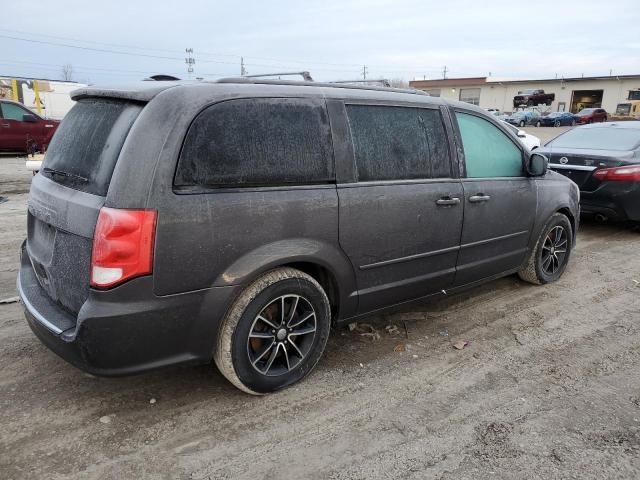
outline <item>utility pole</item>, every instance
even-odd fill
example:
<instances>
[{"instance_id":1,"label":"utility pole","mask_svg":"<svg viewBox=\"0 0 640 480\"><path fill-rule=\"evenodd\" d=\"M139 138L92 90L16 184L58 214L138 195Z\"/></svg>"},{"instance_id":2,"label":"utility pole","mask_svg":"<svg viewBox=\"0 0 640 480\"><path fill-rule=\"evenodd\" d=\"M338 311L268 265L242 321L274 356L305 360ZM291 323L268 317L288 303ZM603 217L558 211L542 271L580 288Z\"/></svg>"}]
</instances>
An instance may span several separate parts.
<instances>
[{"instance_id":1,"label":"utility pole","mask_svg":"<svg viewBox=\"0 0 640 480\"><path fill-rule=\"evenodd\" d=\"M241 76L245 76L248 73L245 67L243 57L241 57L240 68L240 72Z\"/></svg>"},{"instance_id":2,"label":"utility pole","mask_svg":"<svg viewBox=\"0 0 640 480\"><path fill-rule=\"evenodd\" d=\"M366 65L363 65L362 72L363 80L366 80L367 72L368 74L368 69Z\"/></svg>"},{"instance_id":3,"label":"utility pole","mask_svg":"<svg viewBox=\"0 0 640 480\"><path fill-rule=\"evenodd\" d=\"M444 79L448 78L446 77L447 71L448 70L446 64L443 68L443 79Z\"/></svg>"},{"instance_id":4,"label":"utility pole","mask_svg":"<svg viewBox=\"0 0 640 480\"><path fill-rule=\"evenodd\" d=\"M193 48L186 48L185 51L187 55L186 59L185 57L185 62L187 66L187 71L189 79L191 78L191 75L194 71L195 59L193 56Z\"/></svg>"}]
</instances>

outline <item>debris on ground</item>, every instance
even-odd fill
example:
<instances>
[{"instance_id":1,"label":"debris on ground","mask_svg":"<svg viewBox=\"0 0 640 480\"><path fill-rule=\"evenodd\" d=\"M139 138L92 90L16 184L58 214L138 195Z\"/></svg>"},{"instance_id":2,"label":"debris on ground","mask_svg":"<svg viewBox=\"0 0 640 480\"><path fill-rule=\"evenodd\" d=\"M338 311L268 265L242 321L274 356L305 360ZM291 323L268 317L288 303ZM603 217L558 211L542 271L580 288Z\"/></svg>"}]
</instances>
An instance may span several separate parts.
<instances>
[{"instance_id":1,"label":"debris on ground","mask_svg":"<svg viewBox=\"0 0 640 480\"><path fill-rule=\"evenodd\" d=\"M354 323L349 323L348 325L349 331L353 331L354 330L357 328L357 323L353 322Z\"/></svg>"},{"instance_id":2,"label":"debris on ground","mask_svg":"<svg viewBox=\"0 0 640 480\"><path fill-rule=\"evenodd\" d=\"M464 349L465 347L469 345L469 342L467 341L461 341L454 343L453 346L455 349L460 350Z\"/></svg>"},{"instance_id":3,"label":"debris on ground","mask_svg":"<svg viewBox=\"0 0 640 480\"><path fill-rule=\"evenodd\" d=\"M0 304L10 304L15 303L19 301L19 297L17 296L13 296L15 297L4 298L6 299L0 299Z\"/></svg>"},{"instance_id":4,"label":"debris on ground","mask_svg":"<svg viewBox=\"0 0 640 480\"><path fill-rule=\"evenodd\" d=\"M439 335L442 336L448 337L449 335L448 330L445 329L445 330L439 332Z\"/></svg>"},{"instance_id":5,"label":"debris on ground","mask_svg":"<svg viewBox=\"0 0 640 480\"><path fill-rule=\"evenodd\" d=\"M380 340L381 336L378 332L372 325L363 323L357 325L356 331L358 331L360 336L368 337L372 339L372 341L376 341Z\"/></svg>"},{"instance_id":6,"label":"debris on ground","mask_svg":"<svg viewBox=\"0 0 640 480\"><path fill-rule=\"evenodd\" d=\"M156 399L155 398L151 398L149 401L149 403L153 405L154 404L156 403Z\"/></svg>"},{"instance_id":7,"label":"debris on ground","mask_svg":"<svg viewBox=\"0 0 640 480\"><path fill-rule=\"evenodd\" d=\"M398 353L407 351L406 350L406 346L403 344L399 344L395 346L393 350Z\"/></svg>"},{"instance_id":8,"label":"debris on ground","mask_svg":"<svg viewBox=\"0 0 640 480\"><path fill-rule=\"evenodd\" d=\"M0 196L0 204L1 204L8 201L8 198L6 197Z\"/></svg>"},{"instance_id":9,"label":"debris on ground","mask_svg":"<svg viewBox=\"0 0 640 480\"><path fill-rule=\"evenodd\" d=\"M106 415L99 418L99 421L104 424L108 424L112 421L111 420L112 415Z\"/></svg>"},{"instance_id":10,"label":"debris on ground","mask_svg":"<svg viewBox=\"0 0 640 480\"><path fill-rule=\"evenodd\" d=\"M395 325L387 325L385 328L388 334L395 334L399 333L399 330L397 326Z\"/></svg>"}]
</instances>

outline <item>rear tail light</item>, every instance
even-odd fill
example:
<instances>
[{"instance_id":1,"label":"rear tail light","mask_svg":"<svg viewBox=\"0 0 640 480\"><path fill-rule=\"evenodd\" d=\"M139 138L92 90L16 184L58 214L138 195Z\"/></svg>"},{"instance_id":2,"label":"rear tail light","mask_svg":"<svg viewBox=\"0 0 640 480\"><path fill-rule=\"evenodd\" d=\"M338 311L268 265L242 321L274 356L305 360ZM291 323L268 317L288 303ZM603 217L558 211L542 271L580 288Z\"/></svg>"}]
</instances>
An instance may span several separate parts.
<instances>
[{"instance_id":1,"label":"rear tail light","mask_svg":"<svg viewBox=\"0 0 640 480\"><path fill-rule=\"evenodd\" d=\"M94 236L91 267L91 287L106 288L112 287L132 278L152 273L154 240L157 214L155 210L139 210L117 209L103 207L100 211Z\"/></svg>"},{"instance_id":2,"label":"rear tail light","mask_svg":"<svg viewBox=\"0 0 640 480\"><path fill-rule=\"evenodd\" d=\"M612 181L635 182L640 181L640 165L634 165L630 166L625 166L594 170L593 177L601 181Z\"/></svg>"}]
</instances>

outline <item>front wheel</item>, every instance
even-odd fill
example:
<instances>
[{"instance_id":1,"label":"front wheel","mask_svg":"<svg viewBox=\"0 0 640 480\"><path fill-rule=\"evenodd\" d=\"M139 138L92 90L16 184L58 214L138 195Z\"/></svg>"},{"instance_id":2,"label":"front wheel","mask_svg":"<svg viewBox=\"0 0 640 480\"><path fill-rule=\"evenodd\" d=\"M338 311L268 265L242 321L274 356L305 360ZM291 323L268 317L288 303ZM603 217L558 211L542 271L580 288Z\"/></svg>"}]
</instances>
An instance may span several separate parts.
<instances>
[{"instance_id":1,"label":"front wheel","mask_svg":"<svg viewBox=\"0 0 640 480\"><path fill-rule=\"evenodd\" d=\"M525 121L521 120L519 123L519 125L520 127L524 127L525 125Z\"/></svg>"},{"instance_id":2,"label":"front wheel","mask_svg":"<svg viewBox=\"0 0 640 480\"><path fill-rule=\"evenodd\" d=\"M557 120L554 123L554 127L559 127L561 126L561 122Z\"/></svg>"},{"instance_id":3,"label":"front wheel","mask_svg":"<svg viewBox=\"0 0 640 480\"><path fill-rule=\"evenodd\" d=\"M571 121L571 126L575 126L576 125L576 121L574 120Z\"/></svg>"},{"instance_id":4,"label":"front wheel","mask_svg":"<svg viewBox=\"0 0 640 480\"><path fill-rule=\"evenodd\" d=\"M573 243L573 234L571 225L568 218L560 213L555 213L549 220L543 229L525 267L518 274L521 279L527 282L540 285L556 281L561 277L568 263Z\"/></svg>"},{"instance_id":5,"label":"front wheel","mask_svg":"<svg viewBox=\"0 0 640 480\"><path fill-rule=\"evenodd\" d=\"M304 378L315 366L323 353L330 331L331 311L327 296L320 284L310 276L294 268L278 268L259 277L242 292L225 317L221 325L214 359L221 373L238 388L248 393L258 395L273 392L286 387Z\"/></svg>"},{"instance_id":6,"label":"front wheel","mask_svg":"<svg viewBox=\"0 0 640 480\"><path fill-rule=\"evenodd\" d=\"M537 127L541 127L541 122L538 120L535 125Z\"/></svg>"}]
</instances>

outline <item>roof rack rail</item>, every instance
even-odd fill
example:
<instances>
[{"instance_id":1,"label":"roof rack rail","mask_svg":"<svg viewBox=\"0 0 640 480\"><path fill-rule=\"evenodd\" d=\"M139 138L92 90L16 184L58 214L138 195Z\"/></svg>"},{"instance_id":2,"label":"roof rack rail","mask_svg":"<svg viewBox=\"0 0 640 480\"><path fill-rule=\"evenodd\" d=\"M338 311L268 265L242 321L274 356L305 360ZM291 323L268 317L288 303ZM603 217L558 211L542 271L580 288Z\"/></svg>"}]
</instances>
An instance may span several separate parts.
<instances>
[{"instance_id":1,"label":"roof rack rail","mask_svg":"<svg viewBox=\"0 0 640 480\"><path fill-rule=\"evenodd\" d=\"M357 79L353 80L340 80L327 82L334 84L352 84L373 85L378 84L379 86L386 87L391 87L390 81L386 79L372 79L368 80L362 79Z\"/></svg>"},{"instance_id":2,"label":"roof rack rail","mask_svg":"<svg viewBox=\"0 0 640 480\"><path fill-rule=\"evenodd\" d=\"M251 78L272 77L289 76L300 75L305 81L310 82L314 81L309 72L307 71L302 71L298 72L294 72L272 73L261 74L249 75L243 75L243 78Z\"/></svg>"},{"instance_id":3,"label":"roof rack rail","mask_svg":"<svg viewBox=\"0 0 640 480\"><path fill-rule=\"evenodd\" d=\"M409 88L408 89L356 84L350 83L341 83L306 81L275 80L256 78L249 78L245 77L228 77L215 80L214 83L238 83L253 84L276 85L304 86L311 87L317 87L340 88L348 89L371 90L386 92L405 93L419 95L430 96L427 92L421 90Z\"/></svg>"}]
</instances>

